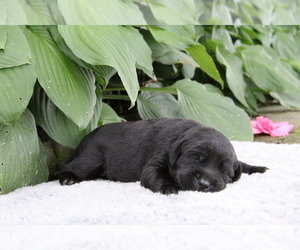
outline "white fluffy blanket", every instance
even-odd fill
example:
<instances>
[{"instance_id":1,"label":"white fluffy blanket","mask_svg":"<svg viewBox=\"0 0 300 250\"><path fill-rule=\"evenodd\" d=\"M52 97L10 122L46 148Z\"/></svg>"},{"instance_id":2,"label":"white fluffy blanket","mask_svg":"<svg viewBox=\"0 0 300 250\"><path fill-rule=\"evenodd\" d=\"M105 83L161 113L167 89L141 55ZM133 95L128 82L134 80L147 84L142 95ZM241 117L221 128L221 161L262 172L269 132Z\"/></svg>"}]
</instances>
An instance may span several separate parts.
<instances>
[{"instance_id":1,"label":"white fluffy blanket","mask_svg":"<svg viewBox=\"0 0 300 250\"><path fill-rule=\"evenodd\" d=\"M140 186L139 182L133 183L120 183L100 180L79 183L72 186L62 186L56 181L19 189L6 195L0 196L0 233L1 249L106 249L259 249L300 249L300 172L300 144L288 145L284 144L278 145L261 143L233 142L239 160L255 165L267 166L269 170L264 174L243 175L238 182L227 185L226 189L217 193L181 192L177 195L171 195L167 196L155 193ZM27 225L21 227L16 225Z\"/></svg>"}]
</instances>

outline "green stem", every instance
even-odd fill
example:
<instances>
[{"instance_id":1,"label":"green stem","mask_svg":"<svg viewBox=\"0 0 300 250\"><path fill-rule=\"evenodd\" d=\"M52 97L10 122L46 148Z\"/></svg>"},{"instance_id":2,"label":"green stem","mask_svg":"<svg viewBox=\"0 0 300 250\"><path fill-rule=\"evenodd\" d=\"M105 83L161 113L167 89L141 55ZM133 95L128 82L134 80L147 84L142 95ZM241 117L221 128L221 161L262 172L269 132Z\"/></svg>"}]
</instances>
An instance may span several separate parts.
<instances>
[{"instance_id":1,"label":"green stem","mask_svg":"<svg viewBox=\"0 0 300 250\"><path fill-rule=\"evenodd\" d=\"M108 99L119 100L123 100L130 101L130 98L126 95L105 95L105 93L102 97L102 99Z\"/></svg>"},{"instance_id":2,"label":"green stem","mask_svg":"<svg viewBox=\"0 0 300 250\"><path fill-rule=\"evenodd\" d=\"M254 88L248 88L252 91L256 91L261 92L265 94L269 94L269 91L266 91L256 87L252 87Z\"/></svg>"},{"instance_id":3,"label":"green stem","mask_svg":"<svg viewBox=\"0 0 300 250\"><path fill-rule=\"evenodd\" d=\"M140 87L140 91L145 91L158 92L162 93L177 94L177 93L176 89L168 88L169 87L164 88L154 87L150 88L152 87ZM123 87L119 87L115 88L107 88L103 91L105 92L112 91L125 91L127 90Z\"/></svg>"}]
</instances>

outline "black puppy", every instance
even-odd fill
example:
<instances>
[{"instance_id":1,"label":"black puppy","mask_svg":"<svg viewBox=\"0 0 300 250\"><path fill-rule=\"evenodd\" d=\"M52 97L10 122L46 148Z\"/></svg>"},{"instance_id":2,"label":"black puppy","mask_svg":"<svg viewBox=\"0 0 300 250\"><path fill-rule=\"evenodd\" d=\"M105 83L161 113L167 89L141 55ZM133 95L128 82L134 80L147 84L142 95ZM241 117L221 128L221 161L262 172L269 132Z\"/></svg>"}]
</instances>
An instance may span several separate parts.
<instances>
[{"instance_id":1,"label":"black puppy","mask_svg":"<svg viewBox=\"0 0 300 250\"><path fill-rule=\"evenodd\" d=\"M99 127L84 138L76 149L72 157L59 174L59 180L62 185L70 185L81 181L101 178L115 181L128 182L141 181L141 185L155 192L160 192L164 194L176 193L180 190L193 190L207 192L216 192L224 189L227 183L236 182L240 177L242 172L250 174L258 172L262 173L266 171L266 167L251 166L237 160L235 152L230 142L224 135L212 128L206 127L192 120L163 118L153 120L110 124Z\"/></svg>"}]
</instances>

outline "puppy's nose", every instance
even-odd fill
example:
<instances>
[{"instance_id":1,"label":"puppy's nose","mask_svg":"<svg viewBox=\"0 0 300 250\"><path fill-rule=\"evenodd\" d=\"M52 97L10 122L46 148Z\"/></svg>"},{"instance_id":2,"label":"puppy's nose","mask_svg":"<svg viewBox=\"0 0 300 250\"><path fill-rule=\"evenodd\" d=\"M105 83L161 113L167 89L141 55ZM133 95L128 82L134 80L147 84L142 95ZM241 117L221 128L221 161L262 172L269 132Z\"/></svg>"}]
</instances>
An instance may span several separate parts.
<instances>
[{"instance_id":1,"label":"puppy's nose","mask_svg":"<svg viewBox=\"0 0 300 250\"><path fill-rule=\"evenodd\" d=\"M202 177L199 181L199 183L202 187L207 188L211 186L209 185L211 185L209 181L203 178Z\"/></svg>"}]
</instances>

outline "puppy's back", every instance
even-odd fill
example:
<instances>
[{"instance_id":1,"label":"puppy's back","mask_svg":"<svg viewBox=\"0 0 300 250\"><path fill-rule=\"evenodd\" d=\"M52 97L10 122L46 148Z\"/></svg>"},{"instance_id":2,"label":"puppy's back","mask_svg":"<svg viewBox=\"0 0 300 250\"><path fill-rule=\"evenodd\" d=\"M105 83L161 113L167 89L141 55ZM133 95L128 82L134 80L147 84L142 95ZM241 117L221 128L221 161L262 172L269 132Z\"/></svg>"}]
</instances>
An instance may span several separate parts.
<instances>
[{"instance_id":1,"label":"puppy's back","mask_svg":"<svg viewBox=\"0 0 300 250\"><path fill-rule=\"evenodd\" d=\"M200 124L190 120L162 118L144 121L128 122L115 123L104 125L96 129L85 137L78 146L69 162L73 159L81 155L100 155L103 160L107 178L111 180L116 180L126 182L138 181L143 168L151 158L157 155L166 153L171 145L182 133L191 128Z\"/></svg>"}]
</instances>

